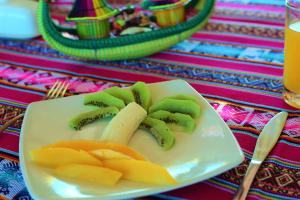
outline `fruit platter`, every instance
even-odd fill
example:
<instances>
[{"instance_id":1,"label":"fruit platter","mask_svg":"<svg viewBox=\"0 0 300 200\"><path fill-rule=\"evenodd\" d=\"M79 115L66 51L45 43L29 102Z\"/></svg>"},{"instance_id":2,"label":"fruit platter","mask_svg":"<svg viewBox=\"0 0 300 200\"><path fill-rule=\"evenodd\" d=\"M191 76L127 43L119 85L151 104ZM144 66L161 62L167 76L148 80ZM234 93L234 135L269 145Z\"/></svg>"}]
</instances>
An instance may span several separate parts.
<instances>
[{"instance_id":1,"label":"fruit platter","mask_svg":"<svg viewBox=\"0 0 300 200\"><path fill-rule=\"evenodd\" d=\"M244 157L238 144L229 128L207 101L184 80L174 80L165 82L147 84L143 82L137 82L126 88L112 87L98 92L33 103L27 108L22 127L20 146L20 163L26 185L31 195L36 199L86 199L90 200L103 199L117 199L132 198L159 193L183 187L208 179L232 168L241 163Z\"/></svg>"}]
</instances>

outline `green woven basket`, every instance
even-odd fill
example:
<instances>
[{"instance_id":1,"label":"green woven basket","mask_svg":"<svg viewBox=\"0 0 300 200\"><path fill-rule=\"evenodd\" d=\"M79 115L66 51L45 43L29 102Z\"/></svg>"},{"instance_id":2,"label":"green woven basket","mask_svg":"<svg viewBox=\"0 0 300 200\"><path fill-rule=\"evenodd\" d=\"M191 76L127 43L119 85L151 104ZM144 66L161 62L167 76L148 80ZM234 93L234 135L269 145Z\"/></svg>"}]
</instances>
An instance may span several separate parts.
<instances>
[{"instance_id":1,"label":"green woven basket","mask_svg":"<svg viewBox=\"0 0 300 200\"><path fill-rule=\"evenodd\" d=\"M168 48L173 45L189 37L203 27L209 18L214 6L215 0L191 0L186 6L186 8L193 7L200 11L190 19L177 25L134 35L123 36L114 38L88 39L82 39L78 40L67 38L62 35L62 32L66 31L71 32L76 32L75 30L62 28L55 25L50 17L49 8L49 4L44 0L39 0L38 17L38 26L43 37L49 44L53 48L68 55L87 59L100 60L122 60L138 58L150 55Z\"/></svg>"}]
</instances>

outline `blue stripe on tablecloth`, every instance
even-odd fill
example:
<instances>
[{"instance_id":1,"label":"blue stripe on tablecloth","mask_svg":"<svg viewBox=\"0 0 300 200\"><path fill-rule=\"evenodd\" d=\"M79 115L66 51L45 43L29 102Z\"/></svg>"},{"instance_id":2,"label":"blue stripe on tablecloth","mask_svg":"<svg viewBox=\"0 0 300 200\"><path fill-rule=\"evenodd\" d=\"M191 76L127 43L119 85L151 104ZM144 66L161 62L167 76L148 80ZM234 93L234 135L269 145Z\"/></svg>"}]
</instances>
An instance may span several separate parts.
<instances>
[{"instance_id":1,"label":"blue stripe on tablecloth","mask_svg":"<svg viewBox=\"0 0 300 200\"><path fill-rule=\"evenodd\" d=\"M285 1L283 0L264 0L266 1L258 0L217 0L220 2L231 2L236 3L253 4L269 5L280 6L285 6Z\"/></svg>"},{"instance_id":2,"label":"blue stripe on tablecloth","mask_svg":"<svg viewBox=\"0 0 300 200\"><path fill-rule=\"evenodd\" d=\"M152 195L153 197L158 198L164 200L184 200L184 198L179 198L167 195L162 194L158 194L156 195Z\"/></svg>"}]
</instances>

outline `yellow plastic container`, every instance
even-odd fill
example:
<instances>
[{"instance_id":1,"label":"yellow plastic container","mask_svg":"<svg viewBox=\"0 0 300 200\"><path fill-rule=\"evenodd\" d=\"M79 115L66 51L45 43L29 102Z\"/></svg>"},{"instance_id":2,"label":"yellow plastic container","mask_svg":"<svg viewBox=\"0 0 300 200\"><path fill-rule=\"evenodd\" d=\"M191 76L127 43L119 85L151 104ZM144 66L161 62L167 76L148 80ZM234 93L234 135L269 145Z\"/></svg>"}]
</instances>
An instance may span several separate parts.
<instances>
[{"instance_id":1,"label":"yellow plastic container","mask_svg":"<svg viewBox=\"0 0 300 200\"><path fill-rule=\"evenodd\" d=\"M176 25L185 21L185 13L184 2L186 1L180 1L180 2L172 4L170 4L162 6L154 6L150 7L150 10L152 10L157 19L157 24L161 27L166 27Z\"/></svg>"}]
</instances>

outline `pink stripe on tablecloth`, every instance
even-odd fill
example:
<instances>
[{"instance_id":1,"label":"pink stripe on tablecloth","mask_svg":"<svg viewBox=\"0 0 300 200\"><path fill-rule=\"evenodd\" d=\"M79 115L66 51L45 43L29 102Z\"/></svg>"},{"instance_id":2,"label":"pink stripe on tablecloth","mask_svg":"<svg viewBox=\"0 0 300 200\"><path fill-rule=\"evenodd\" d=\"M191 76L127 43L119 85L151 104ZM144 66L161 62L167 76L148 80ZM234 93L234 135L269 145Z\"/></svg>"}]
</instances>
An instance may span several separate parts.
<instances>
[{"instance_id":1,"label":"pink stripe on tablecloth","mask_svg":"<svg viewBox=\"0 0 300 200\"><path fill-rule=\"evenodd\" d=\"M52 5L67 5L69 6L73 5L73 2L55 2L55 1L50 4Z\"/></svg>"},{"instance_id":2,"label":"pink stripe on tablecloth","mask_svg":"<svg viewBox=\"0 0 300 200\"><path fill-rule=\"evenodd\" d=\"M297 162L300 162L300 156L296 156L293 154L290 153L293 152L299 152L300 148L298 145L298 147L281 142L280 143L280 138L279 141L274 148L270 154L271 155L275 155L282 158L290 159Z\"/></svg>"},{"instance_id":3,"label":"pink stripe on tablecloth","mask_svg":"<svg viewBox=\"0 0 300 200\"><path fill-rule=\"evenodd\" d=\"M221 16L212 16L211 19L215 20L219 20L231 22L243 22L256 24L269 25L282 27L284 26L284 22L278 21L262 20L263 19L257 20L259 19L243 18L237 18Z\"/></svg>"},{"instance_id":4,"label":"pink stripe on tablecloth","mask_svg":"<svg viewBox=\"0 0 300 200\"><path fill-rule=\"evenodd\" d=\"M276 155L273 153L268 155L268 159L273 160L278 160L282 162L283 163L288 163L294 165L292 164L300 166L300 161L294 160L294 156L293 155L289 157L291 159L285 158L278 156L280 154L276 154ZM283 142L280 138L279 140L275 146L274 149L275 147L274 151L279 151L279 150L276 145L278 144L282 144ZM243 149L243 152L249 154L250 156L253 154L253 150L252 152L248 151L245 149ZM288 148L288 150L290 146L284 146L284 148ZM300 147L294 147L298 149L300 148Z\"/></svg>"},{"instance_id":5,"label":"pink stripe on tablecloth","mask_svg":"<svg viewBox=\"0 0 300 200\"><path fill-rule=\"evenodd\" d=\"M11 134L4 132L4 133L0 135L0 148L1 148L15 152L19 152L19 136L17 135Z\"/></svg>"},{"instance_id":6,"label":"pink stripe on tablecloth","mask_svg":"<svg viewBox=\"0 0 300 200\"><path fill-rule=\"evenodd\" d=\"M300 156L297 157L297 158L292 154L289 153L295 151L297 152L299 149L299 147L292 146L282 142L277 142L276 146L274 148L271 152L270 155L275 156L277 156L281 158L284 158L292 160L296 162L300 162ZM238 142L243 150L246 150L246 152L250 152L253 153L257 140L258 134L256 137L249 135L242 133L244 132L234 131L234 135L235 135Z\"/></svg>"},{"instance_id":7,"label":"pink stripe on tablecloth","mask_svg":"<svg viewBox=\"0 0 300 200\"><path fill-rule=\"evenodd\" d=\"M165 193L166 194L173 197L182 198L190 200L200 200L198 199L205 200L221 200L230 199L232 198L232 194L224 190L225 189L220 190L216 190L216 185L213 186L206 181L202 182L185 187L184 190L180 189L172 191ZM201 197L200 198L199 193L201 193Z\"/></svg>"},{"instance_id":8,"label":"pink stripe on tablecloth","mask_svg":"<svg viewBox=\"0 0 300 200\"><path fill-rule=\"evenodd\" d=\"M2 95L1 94L1 98L6 99L7 99L20 102L23 104L28 104L35 101L41 100L41 98L45 95L41 94L29 93L29 92L17 90L17 89L13 87L9 89L0 86L0 90Z\"/></svg>"},{"instance_id":9,"label":"pink stripe on tablecloth","mask_svg":"<svg viewBox=\"0 0 300 200\"><path fill-rule=\"evenodd\" d=\"M237 62L221 59L217 60L217 59L205 57L201 57L194 55L182 55L176 54L176 55L166 52L158 54L151 56L152 59L169 61L179 63L192 65L193 64L200 66L208 66L210 67L226 69L243 71L253 73L258 73L266 75L281 76L282 76L283 72L282 73L282 68L277 67L266 66L252 63L250 64L246 62Z\"/></svg>"},{"instance_id":10,"label":"pink stripe on tablecloth","mask_svg":"<svg viewBox=\"0 0 300 200\"><path fill-rule=\"evenodd\" d=\"M216 6L219 8L223 7L226 8L234 9L249 10L253 10L257 11L259 10L267 12L285 13L285 8L283 7L267 5L260 5L242 4L237 3L221 2L216 2Z\"/></svg>"},{"instance_id":11,"label":"pink stripe on tablecloth","mask_svg":"<svg viewBox=\"0 0 300 200\"><path fill-rule=\"evenodd\" d=\"M203 40L214 40L226 43L227 42L233 42L237 43L246 44L253 46L265 46L283 49L284 47L284 42L281 40L276 41L272 40L269 40L265 38L258 38L241 36L233 35L227 35L215 33L201 32L197 32L191 37L194 38Z\"/></svg>"},{"instance_id":12,"label":"pink stripe on tablecloth","mask_svg":"<svg viewBox=\"0 0 300 200\"><path fill-rule=\"evenodd\" d=\"M235 137L237 140L239 144L242 149L246 149L246 151L251 152L253 152L257 140L258 139L253 136L250 136L243 133L238 132L240 131L235 131L233 130Z\"/></svg>"}]
</instances>

